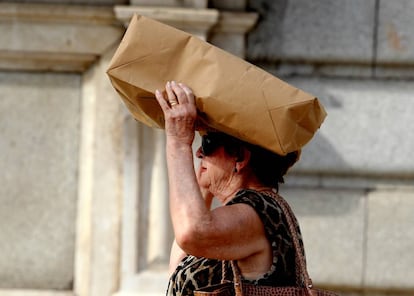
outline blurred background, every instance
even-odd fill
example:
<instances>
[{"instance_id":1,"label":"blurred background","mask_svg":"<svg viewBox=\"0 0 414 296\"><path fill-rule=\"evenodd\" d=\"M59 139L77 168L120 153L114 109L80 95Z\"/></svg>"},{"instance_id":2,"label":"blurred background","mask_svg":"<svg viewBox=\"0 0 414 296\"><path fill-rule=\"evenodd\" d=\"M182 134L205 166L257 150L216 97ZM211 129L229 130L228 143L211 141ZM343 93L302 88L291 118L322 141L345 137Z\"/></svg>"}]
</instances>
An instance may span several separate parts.
<instances>
[{"instance_id":1,"label":"blurred background","mask_svg":"<svg viewBox=\"0 0 414 296\"><path fill-rule=\"evenodd\" d=\"M414 2L409 0L382 1L378 0L250 0L130 0L29 0L0 2L0 296L49 296L164 295L167 283L167 263L173 234L169 220L163 131L147 128L133 119L112 87L106 74L107 67L134 13L145 15L189 32L256 65L318 97L329 114L320 130L303 151L301 160L290 172L281 190L283 195L292 205L302 227L309 271L315 286L337 291L346 296L414 295L414 131Z\"/></svg>"}]
</instances>

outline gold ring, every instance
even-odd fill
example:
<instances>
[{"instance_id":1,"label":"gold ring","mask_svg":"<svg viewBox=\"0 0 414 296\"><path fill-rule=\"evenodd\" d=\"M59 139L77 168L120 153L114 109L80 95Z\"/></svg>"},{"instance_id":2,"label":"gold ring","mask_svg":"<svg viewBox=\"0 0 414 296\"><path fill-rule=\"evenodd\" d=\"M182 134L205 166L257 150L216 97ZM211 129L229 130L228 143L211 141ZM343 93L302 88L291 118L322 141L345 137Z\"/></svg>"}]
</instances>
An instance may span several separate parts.
<instances>
[{"instance_id":1,"label":"gold ring","mask_svg":"<svg viewBox=\"0 0 414 296\"><path fill-rule=\"evenodd\" d=\"M176 105L178 105L178 101L174 100L170 101L169 102L171 106L172 107Z\"/></svg>"}]
</instances>

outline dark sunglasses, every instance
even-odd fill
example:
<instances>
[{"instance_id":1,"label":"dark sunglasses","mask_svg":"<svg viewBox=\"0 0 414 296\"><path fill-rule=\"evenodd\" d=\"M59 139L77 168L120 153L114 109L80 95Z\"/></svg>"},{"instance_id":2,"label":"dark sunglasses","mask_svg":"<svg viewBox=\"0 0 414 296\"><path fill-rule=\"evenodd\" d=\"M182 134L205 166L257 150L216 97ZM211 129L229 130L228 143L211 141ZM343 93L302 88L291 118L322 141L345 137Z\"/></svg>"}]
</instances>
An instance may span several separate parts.
<instances>
[{"instance_id":1,"label":"dark sunglasses","mask_svg":"<svg viewBox=\"0 0 414 296\"><path fill-rule=\"evenodd\" d=\"M210 156L212 154L220 147L225 147L225 148L227 152L239 150L240 145L240 141L226 134L218 132L211 132L201 137L202 138L201 149L202 154L206 156Z\"/></svg>"},{"instance_id":2,"label":"dark sunglasses","mask_svg":"<svg viewBox=\"0 0 414 296\"><path fill-rule=\"evenodd\" d=\"M217 134L215 133L213 134L209 134L202 136L201 151L204 156L209 156L215 152L222 144L220 140L221 137Z\"/></svg>"}]
</instances>

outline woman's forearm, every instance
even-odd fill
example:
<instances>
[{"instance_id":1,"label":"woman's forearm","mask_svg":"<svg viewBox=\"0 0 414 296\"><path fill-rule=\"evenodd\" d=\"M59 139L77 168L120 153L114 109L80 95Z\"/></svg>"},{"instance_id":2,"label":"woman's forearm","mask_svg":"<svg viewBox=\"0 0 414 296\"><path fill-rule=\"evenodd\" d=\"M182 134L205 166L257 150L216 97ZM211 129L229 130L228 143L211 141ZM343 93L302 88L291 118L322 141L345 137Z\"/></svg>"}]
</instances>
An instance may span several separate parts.
<instances>
[{"instance_id":1,"label":"woman's forearm","mask_svg":"<svg viewBox=\"0 0 414 296\"><path fill-rule=\"evenodd\" d=\"M210 217L210 211L203 198L198 184L194 168L193 155L191 146L167 137L167 163L169 175L168 175L170 190L170 211L174 230L176 238L179 244L183 240L188 240L190 235L192 235L196 228L209 221Z\"/></svg>"},{"instance_id":2,"label":"woman's forearm","mask_svg":"<svg viewBox=\"0 0 414 296\"><path fill-rule=\"evenodd\" d=\"M178 244L186 251L183 247L186 243L192 244L194 240L194 236L199 233L197 227L202 226L210 220L211 216L209 210L206 206L199 188L194 168L192 145L195 133L195 123L197 116L197 111L194 94L190 88L183 84L172 81L166 83L165 94L156 89L155 95L164 113L166 138L166 148L169 184L170 190L170 210L175 236Z\"/></svg>"}]
</instances>

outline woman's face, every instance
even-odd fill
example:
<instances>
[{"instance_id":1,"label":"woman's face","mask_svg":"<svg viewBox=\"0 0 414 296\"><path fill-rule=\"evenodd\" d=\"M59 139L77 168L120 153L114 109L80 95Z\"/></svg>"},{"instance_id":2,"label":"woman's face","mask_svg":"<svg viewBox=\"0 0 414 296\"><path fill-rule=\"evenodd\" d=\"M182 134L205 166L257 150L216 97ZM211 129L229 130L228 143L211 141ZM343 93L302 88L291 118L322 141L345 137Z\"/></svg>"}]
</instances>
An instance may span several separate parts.
<instances>
[{"instance_id":1,"label":"woman's face","mask_svg":"<svg viewBox=\"0 0 414 296\"><path fill-rule=\"evenodd\" d=\"M197 151L196 155L200 160L199 169L198 167L197 176L198 182L200 187L207 189L212 193L216 195L223 192L227 188L231 181L234 175L235 158L230 156L225 153L224 147L221 146L213 152L207 156L203 154L201 146Z\"/></svg>"}]
</instances>

